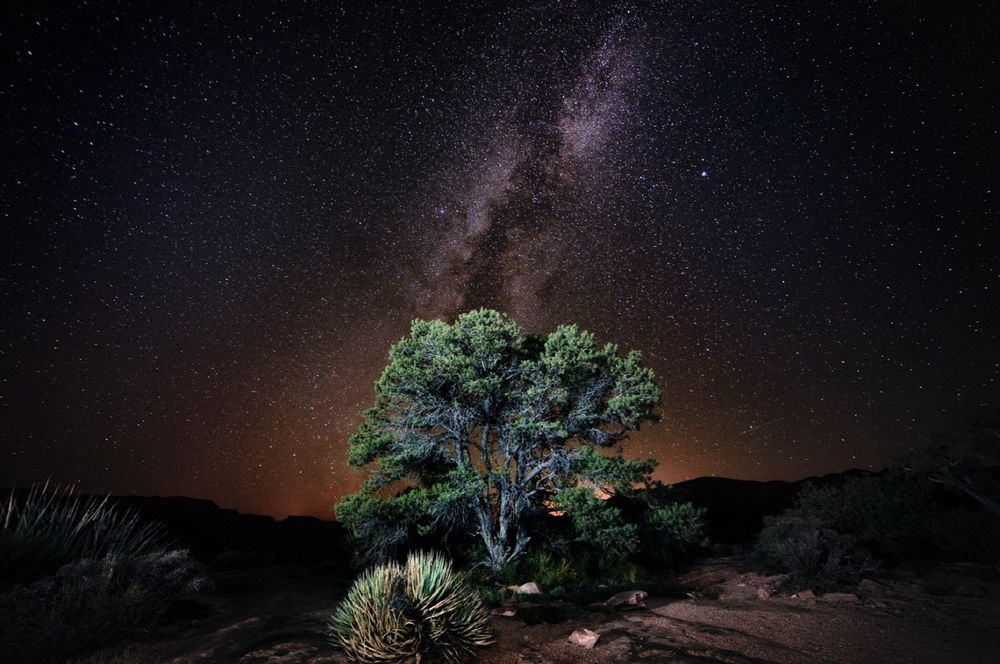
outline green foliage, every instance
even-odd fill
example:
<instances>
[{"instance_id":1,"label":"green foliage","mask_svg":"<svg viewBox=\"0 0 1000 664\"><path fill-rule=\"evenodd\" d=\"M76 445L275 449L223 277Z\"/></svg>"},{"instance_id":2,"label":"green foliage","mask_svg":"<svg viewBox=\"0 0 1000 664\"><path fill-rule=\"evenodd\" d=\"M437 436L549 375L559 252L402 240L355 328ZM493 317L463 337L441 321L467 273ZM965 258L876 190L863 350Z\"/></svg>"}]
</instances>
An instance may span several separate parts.
<instances>
[{"instance_id":1,"label":"green foliage","mask_svg":"<svg viewBox=\"0 0 1000 664\"><path fill-rule=\"evenodd\" d=\"M691 503L669 502L660 503L651 501L643 515L639 529L642 553L652 562L662 565L688 559L701 548L707 546L706 509L702 507L695 507Z\"/></svg>"},{"instance_id":2,"label":"green foliage","mask_svg":"<svg viewBox=\"0 0 1000 664\"><path fill-rule=\"evenodd\" d=\"M505 576L510 582L518 584L534 581L540 585L546 595L558 597L567 595L590 594L599 586L629 585L635 583L641 575L642 568L622 552L609 555L597 547L578 544L557 550L539 545L532 545L523 557L505 567Z\"/></svg>"},{"instance_id":3,"label":"green foliage","mask_svg":"<svg viewBox=\"0 0 1000 664\"><path fill-rule=\"evenodd\" d=\"M393 498L383 499L363 493L347 495L337 505L337 517L349 530L352 536L361 547L370 562L388 559L398 554L403 546L417 534L426 528L429 499L428 491L418 489L405 492Z\"/></svg>"},{"instance_id":4,"label":"green foliage","mask_svg":"<svg viewBox=\"0 0 1000 664\"><path fill-rule=\"evenodd\" d=\"M563 591L575 588L578 583L586 578L589 565L587 560L574 559L568 555L562 556L548 549L538 546L530 548L524 556L514 563L509 564L505 571L506 577L516 583L537 582L548 594L558 594Z\"/></svg>"},{"instance_id":5,"label":"green foliage","mask_svg":"<svg viewBox=\"0 0 1000 664\"><path fill-rule=\"evenodd\" d=\"M565 511L572 523L576 541L591 545L600 552L601 562L605 564L612 564L626 555L637 551L640 543L638 525L625 520L620 509L607 504L607 501L598 498L590 488L575 488L561 491L554 500L554 508Z\"/></svg>"},{"instance_id":6,"label":"green foliage","mask_svg":"<svg viewBox=\"0 0 1000 664\"><path fill-rule=\"evenodd\" d=\"M526 515L543 511L552 494L575 491L580 480L616 493L628 493L633 483L646 480L656 464L597 454L593 447L612 447L643 422L656 419L651 411L661 397L652 372L642 366L638 352L620 353L614 344L598 345L592 335L573 325L562 326L546 337L525 335L509 316L485 309L462 314L452 326L440 321L413 321L410 334L390 349L389 363L375 386L375 404L364 412L364 420L350 440L349 463L373 468L361 494L344 498L336 507L338 519L346 523L371 560L384 560L398 553L414 535L473 533L483 541L485 562L495 574L526 551L531 536L525 525ZM637 534L600 512L599 505L569 494L564 500L584 512L578 520L587 541L625 537L620 546L634 549ZM415 489L398 495L400 486ZM396 497L383 497L395 487Z\"/></svg>"},{"instance_id":7,"label":"green foliage","mask_svg":"<svg viewBox=\"0 0 1000 664\"><path fill-rule=\"evenodd\" d=\"M209 587L202 566L192 561L185 551L167 551L158 543L159 529L141 522L134 514L119 512L105 502L69 497L59 498L42 488L33 489L22 501L9 499L0 519L0 566L4 583L0 593L0 642L4 643L0 661L62 661L67 656L124 636L142 634L153 628L168 609L171 597Z\"/></svg>"},{"instance_id":8,"label":"green foliage","mask_svg":"<svg viewBox=\"0 0 1000 664\"><path fill-rule=\"evenodd\" d=\"M369 569L360 576L332 617L329 627L332 642L355 661L367 664L388 664L407 661L426 662L457 662L494 642L488 613L475 591L463 575L454 571L450 563L441 555L432 553L413 553L404 564L390 563Z\"/></svg>"}]
</instances>

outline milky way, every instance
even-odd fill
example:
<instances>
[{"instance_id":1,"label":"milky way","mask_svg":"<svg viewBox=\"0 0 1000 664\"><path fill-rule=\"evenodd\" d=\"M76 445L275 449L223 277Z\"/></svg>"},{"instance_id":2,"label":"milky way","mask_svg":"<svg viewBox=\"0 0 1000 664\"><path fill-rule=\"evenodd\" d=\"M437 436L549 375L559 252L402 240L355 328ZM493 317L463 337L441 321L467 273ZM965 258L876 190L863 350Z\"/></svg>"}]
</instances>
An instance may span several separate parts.
<instances>
[{"instance_id":1,"label":"milky way","mask_svg":"<svg viewBox=\"0 0 1000 664\"><path fill-rule=\"evenodd\" d=\"M505 33L523 35L505 54L498 75L499 89L473 119L485 141L463 136L466 151L446 183L454 190L441 192L452 201L438 209L441 220L425 240L431 247L422 279L416 280L413 295L421 317L450 317L469 308L490 307L506 311L527 325L539 322L545 296L580 272L579 257L585 250L581 242L598 234L593 227L605 221L600 212L619 177L613 168L627 139L640 74L642 25L621 13L588 44L578 25L579 16L546 16L541 28L529 26L534 14L505 21Z\"/></svg>"},{"instance_id":2,"label":"milky way","mask_svg":"<svg viewBox=\"0 0 1000 664\"><path fill-rule=\"evenodd\" d=\"M117 493L194 495L252 512L325 514L362 476L345 465L346 447L388 354L415 317L443 317L481 306L504 309L532 333L575 322L604 340L640 350L663 384L662 420L627 441L626 454L660 459L659 478L670 481L711 474L757 479L795 479L854 466L876 468L998 401L996 181L997 63L986 2L961 7L905 2L766 5L681 2L498 2L474 8L465 3L399 2L240 4L202 2L11 4L0 27L6 74L0 93L0 123L8 149L0 186L5 235L0 328L0 486L46 480Z\"/></svg>"}]
</instances>

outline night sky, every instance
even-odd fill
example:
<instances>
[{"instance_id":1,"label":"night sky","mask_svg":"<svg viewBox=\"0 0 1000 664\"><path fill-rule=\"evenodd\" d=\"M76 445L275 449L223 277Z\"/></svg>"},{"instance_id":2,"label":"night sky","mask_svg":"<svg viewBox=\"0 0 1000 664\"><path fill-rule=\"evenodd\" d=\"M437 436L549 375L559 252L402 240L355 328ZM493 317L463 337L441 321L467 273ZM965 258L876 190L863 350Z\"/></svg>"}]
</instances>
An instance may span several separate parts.
<instances>
[{"instance_id":1,"label":"night sky","mask_svg":"<svg viewBox=\"0 0 1000 664\"><path fill-rule=\"evenodd\" d=\"M0 487L49 479L88 491L204 497L246 512L327 515L338 496L355 489L363 475L345 467L347 438L358 424L388 352L415 317L448 319L480 305L507 311L532 333L572 322L624 347L640 349L663 384L662 421L631 437L625 453L660 459L659 479L677 481L703 475L790 480L852 467L877 468L968 414L997 403L1000 386L998 207L998 65L987 2L645 2L633 4L558 2L206 2L5 2L0 10L3 264L0 274Z\"/></svg>"}]
</instances>

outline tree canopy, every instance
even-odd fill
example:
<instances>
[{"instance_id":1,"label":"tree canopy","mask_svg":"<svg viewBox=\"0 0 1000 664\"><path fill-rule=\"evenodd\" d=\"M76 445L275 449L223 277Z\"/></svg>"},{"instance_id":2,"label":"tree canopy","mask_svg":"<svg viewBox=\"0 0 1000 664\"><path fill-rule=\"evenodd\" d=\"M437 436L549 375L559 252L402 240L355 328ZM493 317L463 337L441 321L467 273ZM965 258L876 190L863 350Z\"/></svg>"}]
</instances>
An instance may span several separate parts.
<instances>
[{"instance_id":1,"label":"tree canopy","mask_svg":"<svg viewBox=\"0 0 1000 664\"><path fill-rule=\"evenodd\" d=\"M589 540L612 534L624 547L635 546L639 535L620 522L598 516L594 487L612 493L629 492L634 484L649 479L655 460L631 460L599 453L598 448L615 448L629 432L652 419L661 394L652 371L642 365L640 352L621 352L615 344L598 344L591 333L566 324L546 336L526 334L508 315L483 308L460 315L452 325L436 320L414 320L409 335L390 349L388 365L375 385L375 404L363 413L364 420L349 442L349 464L372 469L360 493L347 496L336 506L337 514L375 560L392 554L413 533L468 531L480 537L486 549L485 562L494 573L523 554L531 537L524 523L528 514L558 508L581 520L580 536Z\"/></svg>"}]
</instances>

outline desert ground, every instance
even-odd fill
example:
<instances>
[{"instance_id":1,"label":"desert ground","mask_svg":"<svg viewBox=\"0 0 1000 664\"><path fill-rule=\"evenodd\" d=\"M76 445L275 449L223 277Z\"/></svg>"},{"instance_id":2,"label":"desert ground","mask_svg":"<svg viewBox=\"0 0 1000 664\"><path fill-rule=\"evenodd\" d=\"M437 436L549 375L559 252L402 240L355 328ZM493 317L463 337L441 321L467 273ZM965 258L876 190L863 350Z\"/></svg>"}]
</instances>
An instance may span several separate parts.
<instances>
[{"instance_id":1,"label":"desert ground","mask_svg":"<svg viewBox=\"0 0 1000 664\"><path fill-rule=\"evenodd\" d=\"M499 643L477 656L483 664L579 664L609 662L764 664L834 663L839 664L961 662L967 664L995 662L1000 636L1000 572L989 566L957 564L898 570L864 581L850 592L812 596L809 588L793 594L775 591L781 579L742 572L734 558L705 559L675 574L650 581L645 599L636 606L611 607L599 602L548 601L543 597L517 596L493 611ZM178 605L171 628L146 640L99 652L79 664L183 663L230 664L329 664L349 661L327 645L324 627L332 609L350 586L350 578L339 578L320 566L310 568L272 566L215 573L216 593L190 596ZM567 640L577 629L589 629L600 636L593 648L587 649ZM594 595L613 595L616 589L597 589Z\"/></svg>"}]
</instances>

